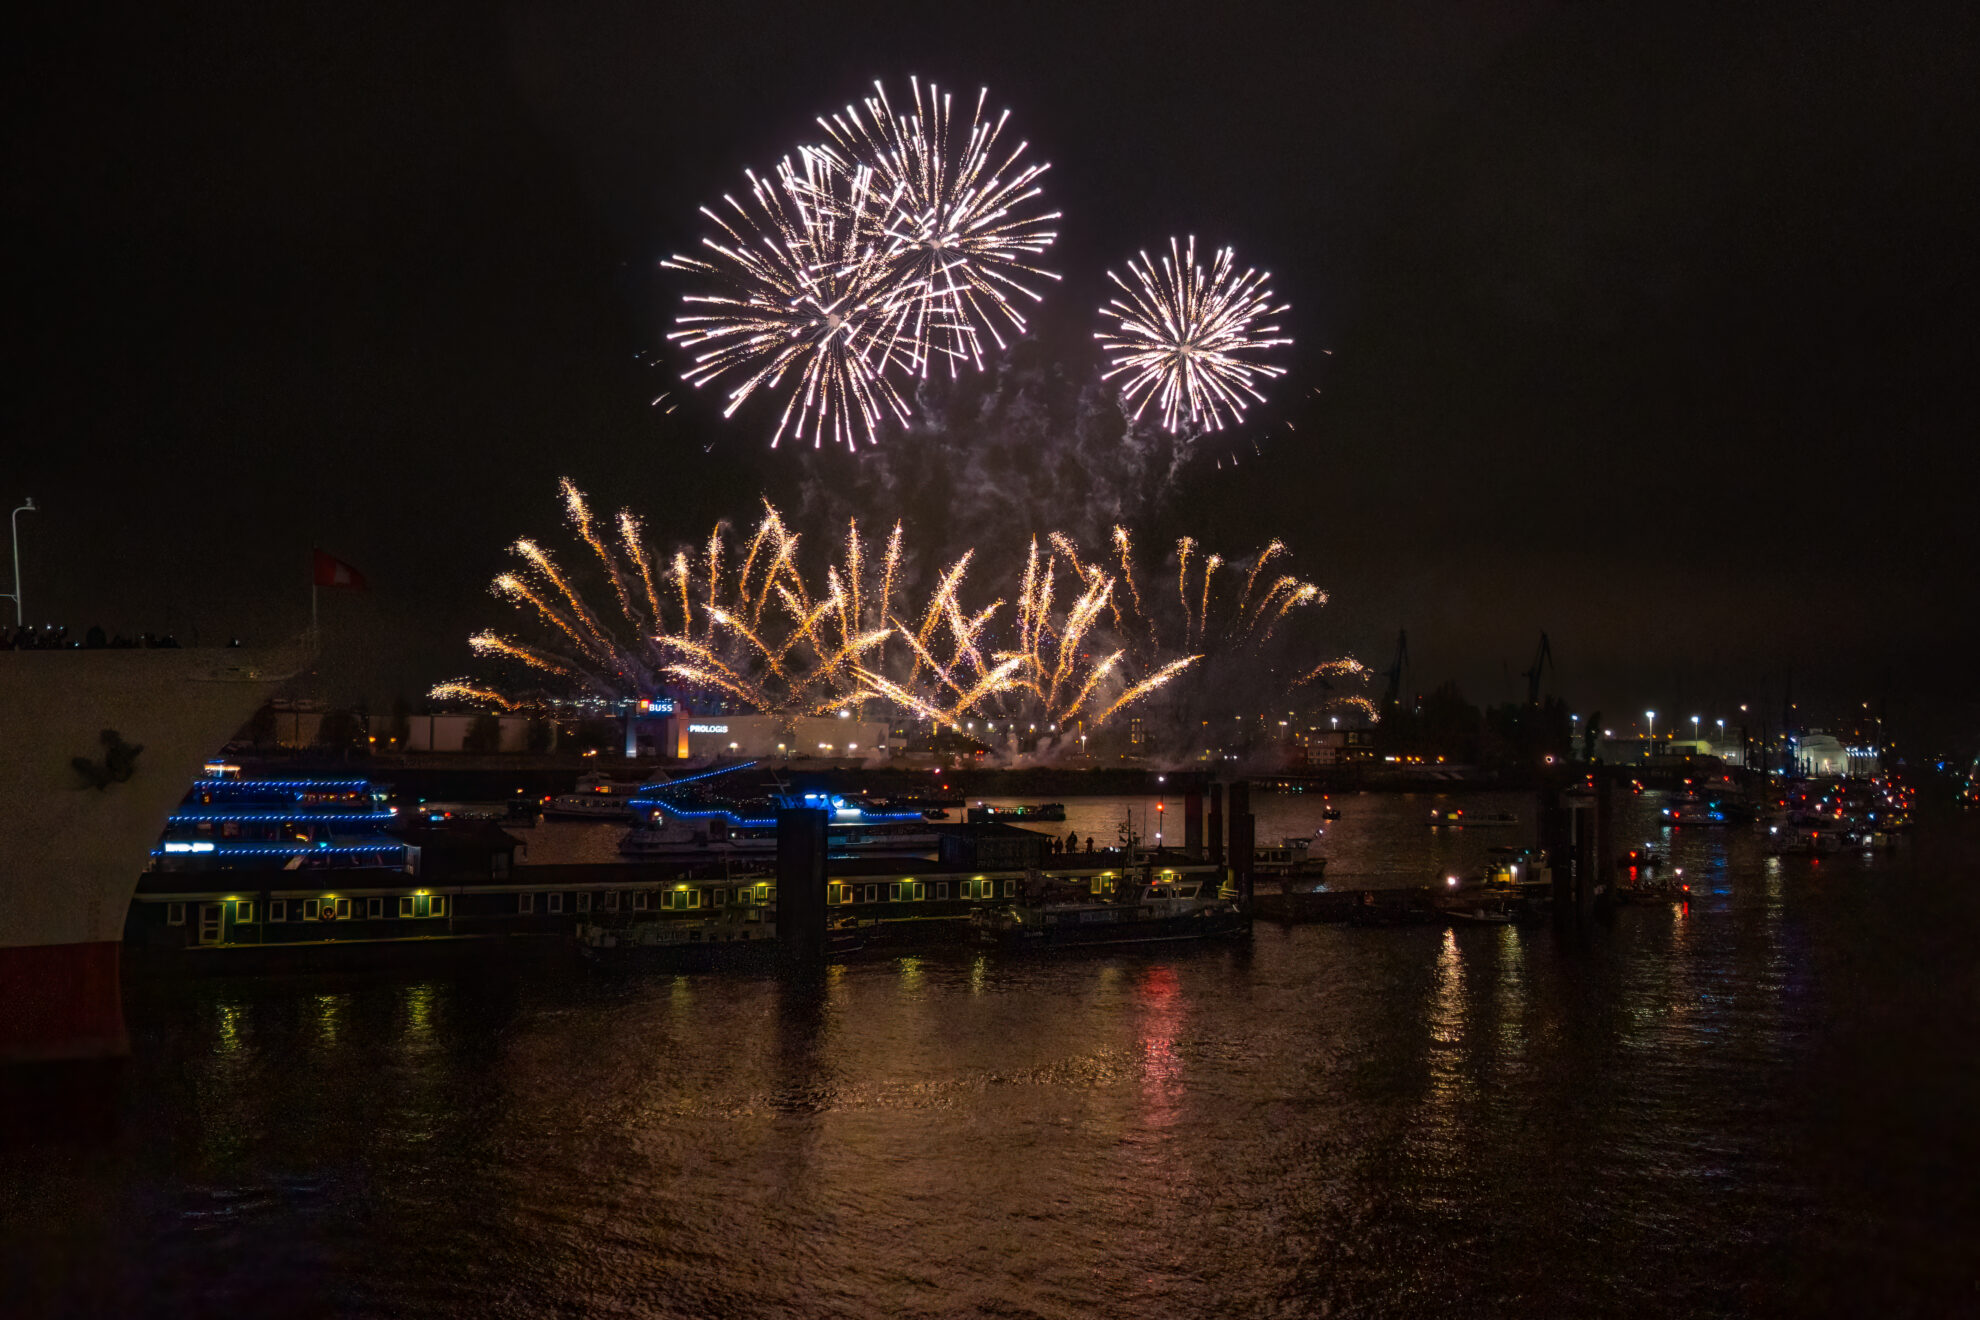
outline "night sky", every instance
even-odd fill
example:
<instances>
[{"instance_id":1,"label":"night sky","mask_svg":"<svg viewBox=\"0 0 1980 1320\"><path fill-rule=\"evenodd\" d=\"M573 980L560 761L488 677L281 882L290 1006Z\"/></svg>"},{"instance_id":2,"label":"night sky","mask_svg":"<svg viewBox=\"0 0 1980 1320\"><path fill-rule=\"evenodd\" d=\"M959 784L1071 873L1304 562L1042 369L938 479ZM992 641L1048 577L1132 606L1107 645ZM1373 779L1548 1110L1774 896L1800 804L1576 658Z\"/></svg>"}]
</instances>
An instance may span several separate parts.
<instances>
[{"instance_id":1,"label":"night sky","mask_svg":"<svg viewBox=\"0 0 1980 1320\"><path fill-rule=\"evenodd\" d=\"M508 618L484 588L519 532L562 539L554 481L569 473L605 507L636 506L666 545L832 475L833 463L767 451L768 410L651 409L678 362L662 341L680 286L655 263L698 237L696 209L815 133L810 122L884 78L900 100L910 73L1010 106L1066 216L1049 264L1066 276L1038 318L1039 346L1085 372L1105 267L1178 231L1233 244L1293 303L1291 373L1243 431L1208 443L1143 528L1242 546L1277 532L1331 595L1324 639L1380 668L1407 626L1417 688L1454 676L1475 700L1510 700L1545 628L1575 708L1714 715L1749 700L1777 711L1788 671L1805 710L1885 698L1910 732L1976 737L1974 442L1977 25L1973 6L1383 3L1100 9L1096 6L220 5L53 16L8 43L12 355L0 497L32 494L43 509L20 519L30 617L214 642L275 640L305 623L307 551L318 544L365 570L375 591L325 602L331 695L378 704L471 669L465 634Z\"/></svg>"}]
</instances>

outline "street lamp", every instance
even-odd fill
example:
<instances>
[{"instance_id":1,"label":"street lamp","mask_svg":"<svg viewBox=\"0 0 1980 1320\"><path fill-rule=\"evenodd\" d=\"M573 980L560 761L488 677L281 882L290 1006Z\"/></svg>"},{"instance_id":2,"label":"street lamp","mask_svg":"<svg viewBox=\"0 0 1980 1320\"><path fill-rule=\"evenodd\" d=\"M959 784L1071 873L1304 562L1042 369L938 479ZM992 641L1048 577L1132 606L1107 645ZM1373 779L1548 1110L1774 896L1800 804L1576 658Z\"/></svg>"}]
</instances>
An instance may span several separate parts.
<instances>
[{"instance_id":1,"label":"street lamp","mask_svg":"<svg viewBox=\"0 0 1980 1320\"><path fill-rule=\"evenodd\" d=\"M1694 728L1694 735L1693 742L1697 740L1699 731L1700 717L1696 715L1690 718Z\"/></svg>"},{"instance_id":2,"label":"street lamp","mask_svg":"<svg viewBox=\"0 0 1980 1320\"><path fill-rule=\"evenodd\" d=\"M10 518L10 526L12 533L12 540L14 587L11 597L16 607L16 627L22 626L24 617L21 594L20 569L20 558L18 546L18 513L25 511L38 511L32 497L26 497L23 505L14 509Z\"/></svg>"},{"instance_id":3,"label":"street lamp","mask_svg":"<svg viewBox=\"0 0 1980 1320\"><path fill-rule=\"evenodd\" d=\"M1654 745L1654 721L1657 714L1653 709L1645 712L1649 725L1649 739Z\"/></svg>"}]
</instances>

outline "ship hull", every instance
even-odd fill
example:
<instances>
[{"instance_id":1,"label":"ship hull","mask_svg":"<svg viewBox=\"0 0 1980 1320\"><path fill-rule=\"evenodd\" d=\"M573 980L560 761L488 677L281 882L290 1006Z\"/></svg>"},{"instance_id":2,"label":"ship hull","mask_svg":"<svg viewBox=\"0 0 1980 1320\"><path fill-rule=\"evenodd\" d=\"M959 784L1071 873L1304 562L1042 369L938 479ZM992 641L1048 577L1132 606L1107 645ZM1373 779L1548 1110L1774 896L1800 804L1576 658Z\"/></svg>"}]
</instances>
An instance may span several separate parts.
<instances>
[{"instance_id":1,"label":"ship hull","mask_svg":"<svg viewBox=\"0 0 1980 1320\"><path fill-rule=\"evenodd\" d=\"M120 936L135 887L169 814L208 759L294 669L298 654L239 650L108 649L0 652L0 781L0 1005L0 1066L112 1058L127 1052L119 975Z\"/></svg>"}]
</instances>

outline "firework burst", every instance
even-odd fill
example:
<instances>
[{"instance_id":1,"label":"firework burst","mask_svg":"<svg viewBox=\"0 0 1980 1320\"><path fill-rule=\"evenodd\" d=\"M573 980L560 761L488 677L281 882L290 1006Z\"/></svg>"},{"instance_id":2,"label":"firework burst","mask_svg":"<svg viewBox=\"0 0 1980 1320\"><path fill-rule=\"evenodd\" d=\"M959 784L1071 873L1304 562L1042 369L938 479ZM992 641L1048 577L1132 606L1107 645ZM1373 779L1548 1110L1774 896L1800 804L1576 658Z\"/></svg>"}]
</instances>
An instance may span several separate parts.
<instances>
[{"instance_id":1,"label":"firework burst","mask_svg":"<svg viewBox=\"0 0 1980 1320\"><path fill-rule=\"evenodd\" d=\"M1184 246L1171 238L1171 253L1152 261L1145 251L1126 265L1133 282L1111 271L1107 274L1124 296L1112 298L1099 312L1115 324L1095 334L1110 358L1104 380L1126 375L1122 391L1138 420L1152 402L1157 406L1163 427L1172 434L1187 428L1219 430L1241 418L1250 402L1264 400L1258 383L1284 374L1284 369L1259 359L1270 349L1290 343L1275 324L1259 324L1290 309L1273 303L1267 274L1249 269L1238 275L1232 248L1218 250L1207 273L1197 262L1194 237Z\"/></svg>"},{"instance_id":2,"label":"firework burst","mask_svg":"<svg viewBox=\"0 0 1980 1320\"><path fill-rule=\"evenodd\" d=\"M879 250L866 218L875 212L874 173L865 166L845 168L817 149L805 149L780 163L774 181L750 173L747 201L725 195L725 210L701 209L721 232L703 239L701 255L670 257L662 266L706 277L715 290L685 296L687 308L668 338L695 353L685 378L697 387L723 377L731 378L725 417L758 392L773 392L791 376L791 387L772 435L773 448L787 436L821 447L828 441L855 449L862 438L870 444L887 413L905 422L909 410L887 373L912 366L906 329L920 319L921 291L901 277L900 262Z\"/></svg>"},{"instance_id":3,"label":"firework burst","mask_svg":"<svg viewBox=\"0 0 1980 1320\"><path fill-rule=\"evenodd\" d=\"M751 533L735 543L719 524L698 551L680 550L660 572L637 517L624 511L608 523L595 518L582 491L563 483L566 517L608 584L612 607L595 607L580 593L577 574L534 539L513 543L521 566L494 579L494 594L519 609L529 628L522 637L486 630L469 639L475 655L524 676L535 686L521 694L465 678L441 685L431 695L514 710L552 707L557 691L615 703L673 689L697 709L737 709L790 718L879 705L958 730L971 718L1097 730L1204 664L1264 652L1277 626L1296 610L1324 603L1325 593L1287 573L1265 571L1288 553L1276 540L1216 588L1212 579L1226 562L1187 539L1179 545L1175 592L1140 592L1126 528L1110 537L1118 573L1059 532L1031 542L1020 573L1011 574L1017 599L970 597L971 550L939 570L926 597L909 587L901 525L876 544L851 520L819 578L804 572L801 538L768 502ZM1310 662L1289 690L1360 672L1353 661Z\"/></svg>"},{"instance_id":4,"label":"firework burst","mask_svg":"<svg viewBox=\"0 0 1980 1320\"><path fill-rule=\"evenodd\" d=\"M877 181L870 195L885 201L868 216L847 215L874 226L894 276L909 289L903 341L915 370L924 377L932 360L945 359L953 376L965 360L982 369L984 335L1004 349L1003 327L1024 333L1022 301L1041 302L1035 282L1060 278L1034 264L1056 238L1057 212L1040 212L1040 180L1050 165L1025 162L1026 141L1006 149L999 142L1010 112L986 119L987 89L981 90L965 131L953 129L951 95L911 78L912 109L897 112L880 81L862 104L818 121L832 141L828 150L848 174L867 169Z\"/></svg>"}]
</instances>

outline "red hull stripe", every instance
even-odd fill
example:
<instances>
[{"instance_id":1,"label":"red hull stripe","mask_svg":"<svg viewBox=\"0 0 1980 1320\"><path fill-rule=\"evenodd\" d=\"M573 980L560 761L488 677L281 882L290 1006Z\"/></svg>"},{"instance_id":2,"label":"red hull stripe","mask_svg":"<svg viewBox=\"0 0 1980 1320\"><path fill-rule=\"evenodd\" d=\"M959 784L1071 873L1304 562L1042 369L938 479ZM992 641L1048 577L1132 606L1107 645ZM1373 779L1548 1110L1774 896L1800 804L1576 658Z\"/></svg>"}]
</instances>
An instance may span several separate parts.
<instances>
[{"instance_id":1,"label":"red hull stripe","mask_svg":"<svg viewBox=\"0 0 1980 1320\"><path fill-rule=\"evenodd\" d=\"M56 945L0 947L0 1063L104 1057L129 1052L121 1001L119 943L110 941Z\"/></svg>"}]
</instances>

